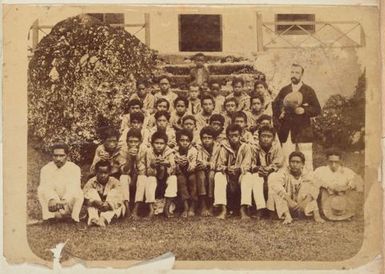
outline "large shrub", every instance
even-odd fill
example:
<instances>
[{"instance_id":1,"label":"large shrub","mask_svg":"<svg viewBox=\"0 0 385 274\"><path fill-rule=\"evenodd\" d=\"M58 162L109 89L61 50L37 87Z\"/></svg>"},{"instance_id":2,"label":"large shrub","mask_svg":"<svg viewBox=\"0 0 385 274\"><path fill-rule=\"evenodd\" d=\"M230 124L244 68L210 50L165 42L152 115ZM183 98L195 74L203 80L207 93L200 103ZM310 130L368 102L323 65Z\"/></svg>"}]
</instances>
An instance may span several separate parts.
<instances>
[{"instance_id":1,"label":"large shrub","mask_svg":"<svg viewBox=\"0 0 385 274\"><path fill-rule=\"evenodd\" d=\"M366 83L365 72L358 78L358 83L352 97L348 98L341 95L334 95L329 98L323 108L321 115L315 119L314 124L316 135L322 144L327 147L336 146L346 150L360 150L364 149L365 119L365 97Z\"/></svg>"},{"instance_id":2,"label":"large shrub","mask_svg":"<svg viewBox=\"0 0 385 274\"><path fill-rule=\"evenodd\" d=\"M111 27L88 15L81 15L61 21L53 27L50 33L41 40L29 64L28 75L28 119L30 135L38 139L42 149L47 150L52 143L62 139L71 146L72 159L76 161L82 160L86 153L82 153L83 149L98 140L97 129L103 126L118 126L122 112L122 105L126 100L128 95L135 87L135 79L152 77L152 72L156 63L156 56L149 48L123 29Z\"/></svg>"}]
</instances>

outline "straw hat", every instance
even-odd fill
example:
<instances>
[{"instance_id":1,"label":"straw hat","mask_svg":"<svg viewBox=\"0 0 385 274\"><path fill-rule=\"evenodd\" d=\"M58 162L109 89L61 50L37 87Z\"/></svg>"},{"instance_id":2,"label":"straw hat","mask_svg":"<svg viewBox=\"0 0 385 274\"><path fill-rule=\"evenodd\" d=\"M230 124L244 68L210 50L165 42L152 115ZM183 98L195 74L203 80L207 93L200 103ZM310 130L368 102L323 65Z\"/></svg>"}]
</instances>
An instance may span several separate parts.
<instances>
[{"instance_id":1,"label":"straw hat","mask_svg":"<svg viewBox=\"0 0 385 274\"><path fill-rule=\"evenodd\" d=\"M327 190L323 189L321 191L321 203L320 208L322 212L326 219L336 221L345 220L350 218L354 216L356 212L356 202L355 204L356 192L354 191L347 191L343 193L335 194L330 194Z\"/></svg>"},{"instance_id":2,"label":"straw hat","mask_svg":"<svg viewBox=\"0 0 385 274\"><path fill-rule=\"evenodd\" d=\"M284 97L283 104L286 109L290 109L293 110L301 105L303 101L303 97L302 93L297 91L298 92L291 92Z\"/></svg>"}]
</instances>

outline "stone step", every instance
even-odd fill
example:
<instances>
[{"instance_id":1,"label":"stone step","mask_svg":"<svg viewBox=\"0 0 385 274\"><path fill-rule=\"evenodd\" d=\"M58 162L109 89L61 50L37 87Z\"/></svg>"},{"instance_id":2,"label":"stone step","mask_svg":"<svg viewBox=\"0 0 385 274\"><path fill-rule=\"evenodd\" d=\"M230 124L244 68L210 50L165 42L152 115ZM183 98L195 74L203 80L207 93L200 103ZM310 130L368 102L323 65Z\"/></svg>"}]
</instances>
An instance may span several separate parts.
<instances>
[{"instance_id":1,"label":"stone step","mask_svg":"<svg viewBox=\"0 0 385 274\"><path fill-rule=\"evenodd\" d=\"M253 63L249 62L238 62L234 63L210 63L206 65L206 66L209 71L211 75L222 75L235 74L252 73L256 73L258 72L254 67ZM192 64L169 64L160 66L160 70L161 69L168 73L175 75L189 75L191 68L195 65L191 63Z\"/></svg>"},{"instance_id":2,"label":"stone step","mask_svg":"<svg viewBox=\"0 0 385 274\"><path fill-rule=\"evenodd\" d=\"M231 74L230 74L211 75L210 78L211 81L216 81L224 85L226 80L230 80L236 77L239 78L245 79L243 80L255 78L259 73L257 72L258 73ZM171 81L171 86L174 87L179 87L182 85L188 85L190 81L190 76L188 75L170 75Z\"/></svg>"}]
</instances>

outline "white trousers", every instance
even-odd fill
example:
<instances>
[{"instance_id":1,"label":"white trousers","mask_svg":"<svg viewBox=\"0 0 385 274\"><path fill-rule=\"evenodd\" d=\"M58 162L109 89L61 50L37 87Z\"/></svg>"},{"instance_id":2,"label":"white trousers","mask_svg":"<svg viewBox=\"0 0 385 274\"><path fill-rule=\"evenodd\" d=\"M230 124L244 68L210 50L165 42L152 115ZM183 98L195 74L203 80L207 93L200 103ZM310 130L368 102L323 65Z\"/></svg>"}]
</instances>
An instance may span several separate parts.
<instances>
[{"instance_id":1,"label":"white trousers","mask_svg":"<svg viewBox=\"0 0 385 274\"><path fill-rule=\"evenodd\" d=\"M38 199L40 204L42 208L42 216L43 220L54 218L60 218L70 216L74 221L79 222L79 217L82 205L83 205L84 197L83 193L79 188L79 191L70 193L71 192L67 192L62 198L68 202L68 206L64 210L62 209L58 211L54 212L49 212L48 205L49 199L46 194L43 187L38 186Z\"/></svg>"},{"instance_id":2,"label":"white trousers","mask_svg":"<svg viewBox=\"0 0 385 274\"><path fill-rule=\"evenodd\" d=\"M157 185L157 181L156 177L152 176L139 175L137 181L137 185L135 197L135 202L141 202L145 201L147 203L155 203L155 194ZM166 188L164 198L173 198L177 196L177 179L175 175L172 175L167 178L166 182L167 186Z\"/></svg>"},{"instance_id":3,"label":"white trousers","mask_svg":"<svg viewBox=\"0 0 385 274\"><path fill-rule=\"evenodd\" d=\"M285 159L284 166L288 166L289 156L293 151L299 151L303 153L305 157L305 168L312 171L313 169L313 156L312 143L292 143L291 136L291 132L289 132L288 138L286 142L282 144L282 150L285 157Z\"/></svg>"},{"instance_id":4,"label":"white trousers","mask_svg":"<svg viewBox=\"0 0 385 274\"><path fill-rule=\"evenodd\" d=\"M248 174L245 174L241 182L241 205L244 205L251 206L252 202L252 195L254 198L257 209L261 209L266 208L266 202L264 196L264 187L263 189L264 183L264 179L263 177L259 177L258 173L253 173L255 174L246 173Z\"/></svg>"}]
</instances>

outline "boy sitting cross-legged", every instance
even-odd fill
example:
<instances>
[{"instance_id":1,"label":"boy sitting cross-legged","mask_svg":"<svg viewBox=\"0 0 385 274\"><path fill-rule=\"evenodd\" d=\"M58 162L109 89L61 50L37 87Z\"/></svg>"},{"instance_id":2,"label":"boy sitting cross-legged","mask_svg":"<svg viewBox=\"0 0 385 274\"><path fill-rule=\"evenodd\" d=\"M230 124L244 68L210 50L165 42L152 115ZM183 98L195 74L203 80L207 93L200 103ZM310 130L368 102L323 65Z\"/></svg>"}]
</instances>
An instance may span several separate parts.
<instances>
[{"instance_id":1,"label":"boy sitting cross-legged","mask_svg":"<svg viewBox=\"0 0 385 274\"><path fill-rule=\"evenodd\" d=\"M119 218L125 215L126 208L125 199L126 190L120 182L109 174L111 170L111 163L107 160L101 160L95 164L96 176L90 179L85 185L83 190L88 214L88 225L94 224L98 226L105 227L107 222L108 225L114 217Z\"/></svg>"},{"instance_id":2,"label":"boy sitting cross-legged","mask_svg":"<svg viewBox=\"0 0 385 274\"><path fill-rule=\"evenodd\" d=\"M170 217L170 205L172 201L177 195L177 180L175 174L175 162L174 151L167 146L168 138L164 131L156 131L151 137L151 145L141 156L138 160L137 167L138 176L137 183L137 188L135 198L135 204L133 212L133 217L138 218L138 209L139 203L145 202L149 204L150 210L148 217L152 217L154 214L154 209L155 197L164 197L166 201L164 209L164 213L166 217Z\"/></svg>"},{"instance_id":3,"label":"boy sitting cross-legged","mask_svg":"<svg viewBox=\"0 0 385 274\"><path fill-rule=\"evenodd\" d=\"M176 149L175 160L176 166L176 170L178 189L178 195L183 203L183 207L184 209L181 216L185 218L191 216L195 216L195 211L197 199L197 190L195 168L196 168L197 152L196 148L191 145L193 137L192 132L185 129L181 129L177 134L177 142L178 146Z\"/></svg>"},{"instance_id":4,"label":"boy sitting cross-legged","mask_svg":"<svg viewBox=\"0 0 385 274\"><path fill-rule=\"evenodd\" d=\"M225 219L227 212L227 195L230 199L234 209L239 208L240 204L240 187L246 180L250 180L251 154L251 147L246 143L241 142L242 129L239 125L231 124L226 129L227 140L222 143L217 154L213 160L213 171L215 172L214 183L214 205L220 206L221 212L217 218Z\"/></svg>"},{"instance_id":5,"label":"boy sitting cross-legged","mask_svg":"<svg viewBox=\"0 0 385 274\"><path fill-rule=\"evenodd\" d=\"M203 128L200 132L201 143L198 147L196 170L197 182L197 188L201 213L202 216L212 216L212 209L214 194L214 173L211 162L217 152L219 147L219 143L215 142L216 131L212 127L208 126Z\"/></svg>"}]
</instances>

